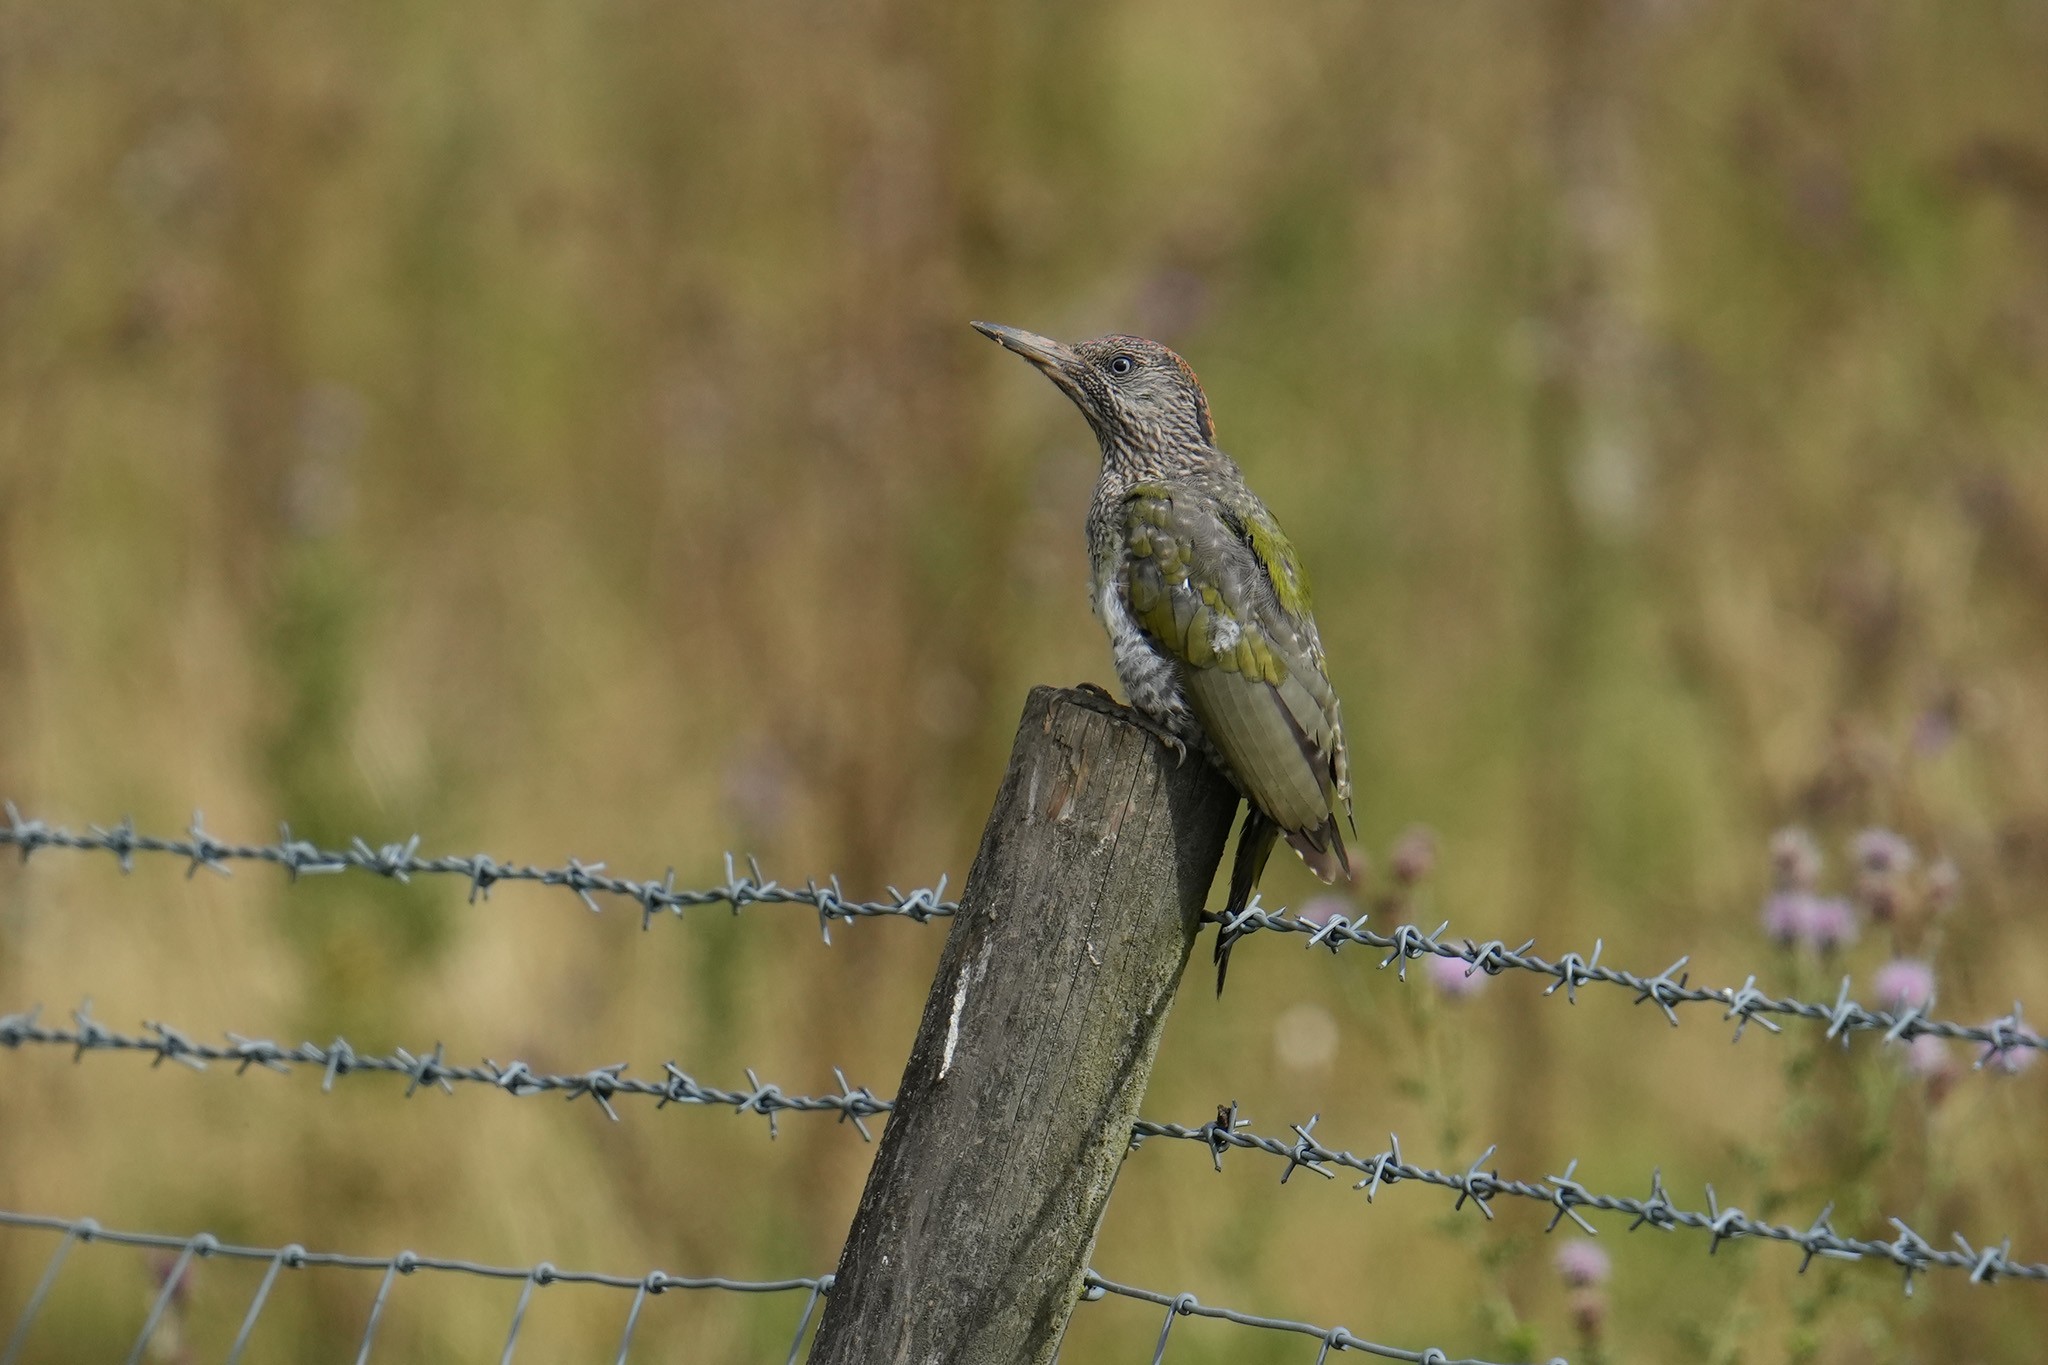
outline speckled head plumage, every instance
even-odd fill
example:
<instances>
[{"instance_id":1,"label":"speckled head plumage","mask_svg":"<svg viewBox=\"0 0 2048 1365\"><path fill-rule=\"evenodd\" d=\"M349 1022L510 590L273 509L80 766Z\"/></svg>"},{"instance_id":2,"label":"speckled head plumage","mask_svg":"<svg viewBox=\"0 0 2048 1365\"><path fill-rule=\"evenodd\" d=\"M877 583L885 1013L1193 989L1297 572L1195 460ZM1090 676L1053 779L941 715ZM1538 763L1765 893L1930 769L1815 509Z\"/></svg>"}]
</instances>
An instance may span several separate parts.
<instances>
[{"instance_id":1,"label":"speckled head plumage","mask_svg":"<svg viewBox=\"0 0 2048 1365\"><path fill-rule=\"evenodd\" d=\"M1077 405L1094 430L1108 460L1124 456L1144 466L1197 464L1216 453L1216 432L1205 393L1193 370L1179 354L1155 341L1131 335L1113 334L1068 345L1016 328L975 321L975 329L1036 365Z\"/></svg>"}]
</instances>

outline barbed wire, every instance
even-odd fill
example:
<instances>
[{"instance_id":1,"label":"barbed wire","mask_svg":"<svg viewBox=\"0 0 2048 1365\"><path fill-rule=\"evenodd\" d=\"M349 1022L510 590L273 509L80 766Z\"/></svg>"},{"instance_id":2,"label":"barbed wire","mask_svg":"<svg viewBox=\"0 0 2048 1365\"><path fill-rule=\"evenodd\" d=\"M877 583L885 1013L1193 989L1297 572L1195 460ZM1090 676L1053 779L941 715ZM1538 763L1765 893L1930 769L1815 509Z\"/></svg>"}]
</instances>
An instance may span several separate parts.
<instances>
[{"instance_id":1,"label":"barbed wire","mask_svg":"<svg viewBox=\"0 0 2048 1365\"><path fill-rule=\"evenodd\" d=\"M1831 1225L1832 1204L1806 1229L1753 1219L1737 1208L1723 1209L1709 1184L1705 1211L1679 1208L1654 1171L1648 1200L1594 1192L1575 1179L1576 1158L1560 1174L1537 1181L1506 1179L1484 1167L1498 1149L1492 1145L1462 1172L1425 1167L1403 1159L1398 1136L1390 1135L1388 1149L1366 1156L1328 1146L1313 1136L1321 1115L1291 1126L1293 1141L1253 1133L1233 1102L1200 1127L1137 1119L1131 1136L1134 1148L1153 1138L1193 1141L1208 1147L1217 1171L1231 1148L1252 1149L1286 1161L1282 1184L1302 1167L1332 1179L1331 1165L1356 1171L1369 1201L1384 1187L1410 1180L1454 1191L1461 1210L1469 1199L1489 1221L1494 1197L1505 1195L1553 1208L1549 1231L1568 1218L1587 1234L1598 1234L1581 1210L1620 1213L1633 1219L1631 1226L1709 1231L1711 1255L1723 1241L1746 1237L1791 1243L1803 1249L1802 1273L1816 1256L1845 1260L1881 1260L1901 1268L1908 1295L1915 1275L1932 1267L1966 1271L1972 1282L1989 1283L2005 1277L2048 1281L2048 1265L2010 1260L2010 1239L1980 1250L1955 1233L1956 1250L1938 1250L1900 1219L1890 1220L1898 1235L1890 1240L1843 1237ZM93 1017L89 1000L73 1011L71 1027L42 1025L35 1010L0 1017L0 1045L13 1049L37 1045L69 1048L77 1062L90 1052L134 1052L204 1071L212 1061L232 1064L238 1076L258 1067L287 1073L301 1066L323 1071L323 1093L349 1074L386 1073L407 1078L407 1098L429 1085L453 1094L455 1083L478 1084L516 1096L557 1092L572 1100L589 1097L615 1122L619 1117L611 1101L622 1094L652 1098L660 1108L670 1104L721 1105L766 1117L773 1138L780 1112L832 1112L872 1140L864 1119L893 1113L894 1101L850 1084L837 1067L838 1094L790 1095L748 1070L749 1090L727 1090L702 1084L669 1061L661 1082L627 1076L624 1062L560 1075L537 1071L520 1061L463 1066L446 1063L441 1045L424 1054L397 1047L387 1054L365 1052L341 1037L324 1047L308 1042L294 1048L228 1031L226 1045L203 1043L160 1021L144 1021L142 1034L121 1033Z\"/></svg>"},{"instance_id":2,"label":"barbed wire","mask_svg":"<svg viewBox=\"0 0 2048 1365\"><path fill-rule=\"evenodd\" d=\"M138 852L177 857L192 877L201 867L229 876L233 861L273 863L293 878L358 870L405 883L415 874L457 876L468 882L472 904L505 880L567 887L592 911L602 910L598 895L620 896L641 906L643 930L656 914L707 905L806 904L815 909L827 944L833 921L894 915L922 923L958 912L944 897L945 883L872 901L849 900L836 881L788 886L764 877L751 859L742 875L728 853L723 885L678 890L672 867L659 882L609 876L604 865L571 859L560 868L499 861L487 855L422 857L419 836L376 847L357 837L344 849L325 849L293 836L288 825L271 844L230 843L208 833L198 812L182 838L140 834L130 821L81 833L23 816L7 802L0 844L16 846L24 862L43 848L107 853L131 872ZM1156 1137L1203 1142L1217 1166L1230 1147L1252 1148L1287 1162L1282 1183L1303 1167L1331 1179L1336 1166L1356 1171L1370 1201L1382 1186L1411 1180L1451 1190L1492 1219L1492 1200L1503 1195L1551 1207L1550 1231L1566 1218L1592 1235L1585 1211L1622 1213L1639 1226L1706 1230L1711 1255L1723 1241L1746 1237L1785 1242L1803 1249L1802 1274L1815 1258L1885 1261L1899 1268L1910 1296L1916 1275L1933 1268L1959 1269L1980 1284L2008 1277L2048 1281L2048 1265L2011 1260L2009 1240L1979 1249L1955 1233L1953 1250L1939 1250L1899 1218L1892 1239L1844 1237L1831 1224L1831 1204L1806 1229L1751 1218L1738 1208L1723 1209L1709 1184L1705 1211L1676 1207L1655 1171L1648 1199L1595 1193L1576 1180L1577 1161L1542 1181L1506 1180L1484 1168L1493 1146L1461 1173L1407 1163L1394 1136L1385 1151L1366 1156L1328 1147L1312 1136L1319 1116L1293 1126L1294 1141L1251 1133L1233 1104L1201 1127L1138 1120L1131 1145ZM72 1026L44 1026L37 1009L0 1017L0 1046L69 1046L76 1062L88 1052L132 1051L202 1069L214 1062L288 1072L300 1066L320 1068L325 1092L342 1076L374 1072L405 1076L408 1097L424 1086L486 1085L512 1095L550 1093L593 1100L616 1122L615 1097L636 1094L667 1104L720 1105L764 1116L774 1137L779 1112L833 1112L871 1140L864 1119L892 1112L894 1102L852 1085L837 1067L837 1094L789 1095L748 1069L746 1091L707 1086L668 1061L661 1081L628 1077L624 1062L568 1074L539 1071L520 1061L465 1066L448 1063L440 1043L429 1052L364 1053L344 1038L293 1047L229 1032L225 1045L202 1043L160 1021L145 1021L142 1034L122 1033L93 1018L89 1001L72 1012ZM1381 969L1434 955L1495 976L1514 969L1548 977L1571 1004L1582 985L1618 986L1653 1004L1675 1026L1678 1006L1712 1004L1734 1021L1737 1041L1752 1022L1779 1033L1777 1016L1824 1023L1828 1039L1878 1031L1886 1044L1926 1035L1981 1043L1980 1065L2014 1049L2045 1046L2024 1023L2021 1006L1984 1026L1931 1018L1931 1006L1872 1011L1851 999L1846 975L1833 1005L1763 993L1752 974L1739 989L1691 986L1686 956L1651 977L1601 964L1603 940L1586 956L1569 952L1554 962L1501 941L1452 940L1447 921L1431 933L1404 923L1385 933L1366 928L1367 914L1310 919L1264 908L1256 897L1238 916L1207 915L1235 938L1262 930L1304 934L1309 948L1355 944L1382 950ZM1091 1296L1123 1292L1170 1308L1159 1355L1177 1317L1193 1313L1323 1336L1325 1347L1375 1350L1396 1360L1444 1361L1442 1352L1406 1353L1354 1341L1346 1332L1207 1308L1188 1295L1163 1296L1102 1281L1090 1271Z\"/></svg>"},{"instance_id":3,"label":"barbed wire","mask_svg":"<svg viewBox=\"0 0 2048 1365\"><path fill-rule=\"evenodd\" d=\"M92 1016L89 999L71 1012L71 1027L41 1025L40 1007L0 1017L0 1045L14 1050L31 1044L69 1047L76 1062L89 1052L122 1051L153 1054L152 1067L171 1060L202 1071L212 1062L233 1063L239 1076L253 1067L287 1073L302 1065L324 1071L322 1091L330 1091L337 1080L356 1074L387 1073L408 1077L407 1098L425 1086L435 1086L452 1095L456 1082L484 1085L517 1096L559 1092L571 1101L589 1097L615 1122L619 1117L611 1102L620 1095L655 1098L658 1108L673 1104L724 1106L765 1117L773 1138L779 1112L836 1112L841 1121L850 1120L865 1141L873 1138L863 1119L891 1112L892 1103L849 1083L843 1071L833 1068L841 1091L824 1095L790 1095L747 1068L748 1090L727 1090L701 1083L670 1061L664 1064L665 1079L656 1081L627 1076L624 1062L561 1075L538 1071L521 1061L466 1066L448 1063L441 1043L421 1054L397 1047L387 1054L364 1052L340 1036L324 1047L307 1041L291 1049L270 1040L228 1032L226 1045L204 1043L161 1021L143 1021L143 1035L110 1029Z\"/></svg>"},{"instance_id":4,"label":"barbed wire","mask_svg":"<svg viewBox=\"0 0 2048 1365\"><path fill-rule=\"evenodd\" d=\"M0 1210L0 1226L57 1232L63 1235L0 1353L0 1365L15 1365L31 1328L73 1248L93 1241L179 1253L166 1272L128 1358L138 1362L175 1300L194 1259L226 1258L266 1263L267 1267L226 1358L226 1365L238 1364L283 1270L330 1268L382 1272L355 1358L356 1365L367 1365L387 1300L398 1276L430 1271L521 1282L499 1363L510 1365L536 1288L557 1284L581 1284L635 1291L614 1360L619 1365L627 1360L648 1297L674 1290L711 1290L755 1294L808 1291L785 1362L795 1365L819 1304L835 1283L834 1274L766 1280L676 1276L657 1269L637 1278L592 1271L563 1270L546 1261L522 1268L402 1252L388 1258L310 1251L296 1243L280 1247L256 1247L223 1242L209 1233L186 1236L106 1229L93 1219L70 1219ZM1333 1350L1354 1350L1416 1365L1490 1365L1482 1360L1452 1357L1437 1347L1409 1350L1366 1340L1341 1327L1331 1328L1204 1305L1193 1294L1167 1294L1108 1280L1091 1269L1084 1272L1081 1300L1094 1302L1112 1294L1169 1308L1153 1363L1162 1362L1175 1319L1194 1314L1254 1328L1305 1334L1323 1339L1319 1363Z\"/></svg>"},{"instance_id":5,"label":"barbed wire","mask_svg":"<svg viewBox=\"0 0 2048 1365\"><path fill-rule=\"evenodd\" d=\"M792 885L764 877L751 858L742 874L733 855L725 855L726 882L717 886L678 890L672 867L659 882L609 876L604 865L571 859L560 868L499 861L485 854L421 857L419 835L374 847L358 836L344 849L326 849L293 837L287 824L274 844L224 842L206 831L198 811L183 838L140 834L127 819L112 827L89 825L85 834L21 815L12 802L1 805L0 846L14 846L24 861L41 849L101 852L115 856L126 873L138 852L168 855L186 862L188 878L203 867L227 875L234 860L282 866L291 877L358 870L406 883L415 874L457 876L469 882L472 904L499 882L522 881L569 888L594 912L602 912L597 894L614 895L641 905L643 929L660 910L679 915L687 908L724 903L736 913L753 904L803 904L815 908L826 943L834 920L897 916L923 923L956 914L959 902L943 899L947 881L906 892L889 887L889 900L852 900L843 895L837 878ZM1779 1033L1778 1016L1826 1024L1826 1037L1847 1041L1856 1032L1877 1032L1887 1044L1927 1035L1982 1043L1988 1056L2048 1047L2048 1042L2025 1024L2022 1005L1982 1026L1931 1017L1932 1002L1896 1011L1873 1010L1850 998L1851 978L1844 976L1834 1003L1773 996L1758 989L1754 973L1739 987L1705 988L1691 985L1687 954L1653 977L1601 964L1605 940L1596 940L1591 955L1569 952L1553 962L1533 953L1534 939L1512 948L1503 940L1450 939L1448 920L1431 933L1405 922L1384 933L1364 927L1367 914L1304 921L1285 909L1267 911L1255 895L1245 910L1234 916L1212 913L1203 918L1240 937L1263 930L1308 936L1308 944L1336 952L1348 943L1387 951L1379 967L1397 964L1403 981L1407 963L1431 955L1457 960L1492 976L1519 969L1552 979L1544 994L1562 993L1573 1004L1578 987L1591 984L1620 987L1655 1006L1676 1027L1678 1005L1714 1005L1735 1022L1738 1041L1751 1023Z\"/></svg>"},{"instance_id":6,"label":"barbed wire","mask_svg":"<svg viewBox=\"0 0 2048 1365\"><path fill-rule=\"evenodd\" d=\"M901 916L921 923L955 914L959 903L945 899L946 877L931 887L902 891L889 886L887 900L858 900L845 895L836 876L822 884L813 879L797 886L765 878L751 857L741 873L732 854L725 855L725 881L717 886L678 889L672 866L660 880L609 876L604 862L586 863L574 858L555 868L500 860L486 854L420 856L421 836L375 846L356 836L346 848L325 848L293 836L289 824L281 825L276 843L236 843L218 839L205 829L201 812L196 811L183 838L140 834L128 818L109 828L91 824L84 833L22 816L11 801L1 806L0 845L17 847L24 862L43 849L107 853L117 858L124 874L132 871L135 854L164 854L186 862L188 879L202 868L230 876L233 862L267 863L284 869L290 878L361 871L406 884L413 875L452 875L470 883L469 902L487 899L495 884L521 881L568 888L594 913L602 913L598 894L616 896L641 906L643 930L660 911L680 916L688 908L722 904L736 913L753 904L799 904L814 907L826 943L834 920Z\"/></svg>"},{"instance_id":7,"label":"barbed wire","mask_svg":"<svg viewBox=\"0 0 2048 1365\"><path fill-rule=\"evenodd\" d=\"M1314 921L1260 907L1256 892L1245 910L1235 915L1212 913L1203 918L1236 937L1264 930L1308 935L1308 947L1322 946L1334 953L1349 943L1388 951L1379 968L1399 963L1398 975L1404 980L1407 962L1431 955L1459 961L1492 977L1515 969L1553 978L1544 995L1562 991L1568 1003L1576 1003L1576 989L1589 984L1617 986L1635 993L1636 1003L1653 1002L1673 1027L1678 1025L1677 1005L1710 1004L1723 1008L1723 1018L1736 1020L1735 1041L1752 1022L1771 1032L1782 1031L1773 1014L1827 1024L1826 1037L1847 1041L1853 1032L1880 1032L1884 1043L1908 1041L1922 1034L1984 1043L1990 1056L2048 1044L2024 1023L2022 1005L2016 1001L2010 1013L1981 1026L1936 1019L1925 1012L1934 1002L1897 1011L1871 1010L1850 998L1851 979L1844 975L1834 1004L1770 995L1758 989L1754 973L1741 986L1710 989L1690 985L1689 955L1682 956L1661 972L1651 977L1600 964L1605 940L1596 940L1590 957L1570 951L1554 962L1532 953L1533 938L1512 949L1502 940L1448 939L1448 920L1430 934L1406 922L1385 933L1362 928L1368 916L1334 915Z\"/></svg>"},{"instance_id":8,"label":"barbed wire","mask_svg":"<svg viewBox=\"0 0 2048 1365\"><path fill-rule=\"evenodd\" d=\"M1966 1271L1971 1282L1988 1284L2005 1277L2048 1281L2048 1264L2012 1261L2009 1237L1995 1246L1975 1247L1959 1233L1951 1234L1956 1250L1938 1250L1900 1219L1887 1219L1898 1235L1891 1240L1844 1237L1832 1228L1830 1203L1806 1229L1754 1219L1737 1207L1722 1208L1712 1185L1706 1185L1707 1210L1680 1209L1669 1196L1659 1169L1653 1171L1648 1199L1596 1193L1575 1179L1578 1159L1569 1160L1563 1173L1535 1181L1506 1179L1484 1167L1498 1149L1491 1145L1461 1173L1426 1167L1404 1160L1398 1137L1390 1133L1388 1148L1369 1157L1329 1147L1313 1137L1320 1115L1291 1126L1293 1141L1251 1133L1235 1103L1219 1108L1216 1119L1197 1127L1139 1119L1134 1126L1133 1147L1155 1137L1201 1142L1210 1150L1215 1169L1220 1172L1224 1153L1233 1147L1253 1149L1284 1160L1283 1184L1300 1168L1334 1180L1333 1166L1347 1168L1364 1176L1352 1187L1373 1200L1382 1187L1413 1180L1457 1192L1456 1210L1471 1201L1490 1222L1494 1197L1505 1195L1535 1202L1553 1209L1546 1233L1567 1219L1590 1236L1599 1230L1581 1214L1583 1209L1631 1216L1630 1232L1647 1225L1661 1231L1685 1228L1708 1231L1710 1255L1726 1240L1757 1238L1794 1244L1803 1250L1802 1274L1816 1257L1844 1260L1883 1260L1902 1269L1904 1293L1912 1295L1915 1275L1934 1267Z\"/></svg>"}]
</instances>

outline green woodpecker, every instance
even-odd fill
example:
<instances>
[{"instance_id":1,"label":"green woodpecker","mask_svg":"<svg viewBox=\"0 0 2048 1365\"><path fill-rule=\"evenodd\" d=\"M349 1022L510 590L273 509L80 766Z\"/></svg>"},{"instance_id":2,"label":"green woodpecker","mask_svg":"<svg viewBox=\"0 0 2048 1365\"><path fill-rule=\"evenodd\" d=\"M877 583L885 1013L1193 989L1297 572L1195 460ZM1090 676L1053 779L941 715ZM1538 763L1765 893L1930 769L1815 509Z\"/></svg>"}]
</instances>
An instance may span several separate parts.
<instances>
[{"instance_id":1,"label":"green woodpecker","mask_svg":"<svg viewBox=\"0 0 2048 1365\"><path fill-rule=\"evenodd\" d=\"M1113 335L1069 345L1011 327L975 322L975 329L1039 367L1079 408L1098 438L1103 462L1087 520L1093 609L1109 635L1117 673L1131 703L1179 753L1194 746L1231 779L1246 800L1225 912L1233 917L1247 905L1277 837L1284 837L1317 876L1327 883L1350 871L1335 812L1351 820L1351 790L1339 708L1311 611L1308 581L1294 549L1233 460L1219 449L1205 394L1190 367L1171 349L1141 337ZM1217 989L1221 994L1234 936L1226 929L1216 941Z\"/></svg>"}]
</instances>

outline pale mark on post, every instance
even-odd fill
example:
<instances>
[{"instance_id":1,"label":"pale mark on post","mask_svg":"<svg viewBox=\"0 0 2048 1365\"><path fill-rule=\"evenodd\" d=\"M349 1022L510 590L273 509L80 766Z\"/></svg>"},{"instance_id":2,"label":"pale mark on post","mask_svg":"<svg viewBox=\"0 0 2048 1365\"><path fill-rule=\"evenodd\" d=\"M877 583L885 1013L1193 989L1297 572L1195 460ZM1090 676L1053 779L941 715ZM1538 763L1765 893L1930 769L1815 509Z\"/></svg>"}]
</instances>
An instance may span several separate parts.
<instances>
[{"instance_id":1,"label":"pale mark on post","mask_svg":"<svg viewBox=\"0 0 2048 1365\"><path fill-rule=\"evenodd\" d=\"M950 1070L959 1039L961 1021L970 988L974 983L979 981L986 971L993 941L985 941L972 967L963 967L954 993L938 1079L943 1081Z\"/></svg>"}]
</instances>

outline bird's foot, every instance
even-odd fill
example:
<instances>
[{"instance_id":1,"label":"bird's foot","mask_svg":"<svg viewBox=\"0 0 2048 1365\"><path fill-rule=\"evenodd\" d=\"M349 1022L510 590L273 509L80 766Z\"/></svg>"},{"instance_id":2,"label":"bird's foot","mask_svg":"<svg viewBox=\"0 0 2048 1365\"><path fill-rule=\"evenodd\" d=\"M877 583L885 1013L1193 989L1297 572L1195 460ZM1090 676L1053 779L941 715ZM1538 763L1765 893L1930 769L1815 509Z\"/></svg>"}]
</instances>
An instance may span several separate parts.
<instances>
[{"instance_id":1,"label":"bird's foot","mask_svg":"<svg viewBox=\"0 0 2048 1365\"><path fill-rule=\"evenodd\" d=\"M1134 710L1133 721L1156 738L1176 756L1176 767L1184 766L1189 754L1188 745L1181 737L1168 727Z\"/></svg>"},{"instance_id":2,"label":"bird's foot","mask_svg":"<svg viewBox=\"0 0 2048 1365\"><path fill-rule=\"evenodd\" d=\"M1185 740L1170 727L1155 720L1137 708L1123 704L1104 688L1089 682L1076 684L1075 690L1095 698L1124 712L1129 720L1155 737L1176 755L1176 766L1184 765L1189 755L1189 748Z\"/></svg>"}]
</instances>

